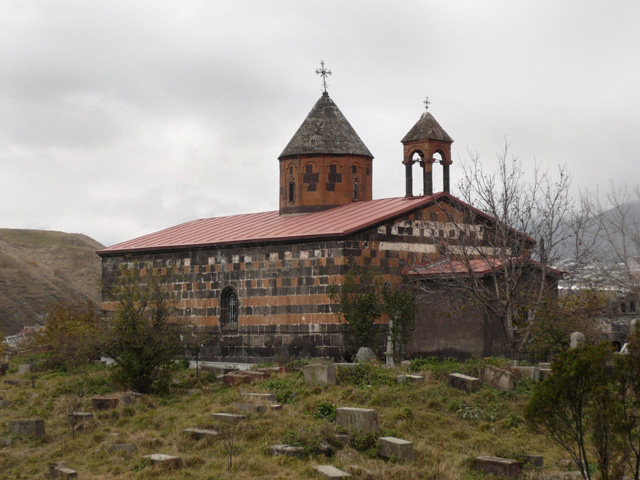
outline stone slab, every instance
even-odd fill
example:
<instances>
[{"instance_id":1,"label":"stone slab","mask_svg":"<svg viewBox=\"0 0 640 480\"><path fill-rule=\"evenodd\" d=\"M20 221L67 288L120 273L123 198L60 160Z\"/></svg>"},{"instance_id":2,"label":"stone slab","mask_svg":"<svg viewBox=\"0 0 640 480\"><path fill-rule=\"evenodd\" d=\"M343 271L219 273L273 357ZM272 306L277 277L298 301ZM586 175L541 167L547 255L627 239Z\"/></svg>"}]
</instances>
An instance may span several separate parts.
<instances>
[{"instance_id":1,"label":"stone slab","mask_svg":"<svg viewBox=\"0 0 640 480\"><path fill-rule=\"evenodd\" d=\"M367 347L360 347L356 355L356 360L360 363L375 362L378 360L376 354L371 348Z\"/></svg>"},{"instance_id":2,"label":"stone slab","mask_svg":"<svg viewBox=\"0 0 640 480\"><path fill-rule=\"evenodd\" d=\"M542 369L551 369L551 363L540 362L538 365L539 368Z\"/></svg>"},{"instance_id":3,"label":"stone slab","mask_svg":"<svg viewBox=\"0 0 640 480\"><path fill-rule=\"evenodd\" d=\"M380 437L377 442L378 446L378 454L384 458L392 458L403 461L410 462L414 462L414 446L412 442L394 437Z\"/></svg>"},{"instance_id":4,"label":"stone slab","mask_svg":"<svg viewBox=\"0 0 640 480\"><path fill-rule=\"evenodd\" d=\"M216 378L220 380L227 386L232 386L251 383L252 377L244 375L233 373L226 374L220 375Z\"/></svg>"},{"instance_id":5,"label":"stone slab","mask_svg":"<svg viewBox=\"0 0 640 480\"><path fill-rule=\"evenodd\" d=\"M182 431L183 434L186 434L195 439L212 438L217 437L219 433L215 430L208 429L192 428L187 428Z\"/></svg>"},{"instance_id":6,"label":"stone slab","mask_svg":"<svg viewBox=\"0 0 640 480\"><path fill-rule=\"evenodd\" d=\"M93 396L92 401L93 407L97 410L105 410L117 408L120 401L119 397L113 396Z\"/></svg>"},{"instance_id":7,"label":"stone slab","mask_svg":"<svg viewBox=\"0 0 640 480\"><path fill-rule=\"evenodd\" d=\"M523 378L528 378L535 381L540 381L540 368L536 366L517 366L512 368L517 371L518 371Z\"/></svg>"},{"instance_id":8,"label":"stone slab","mask_svg":"<svg viewBox=\"0 0 640 480\"><path fill-rule=\"evenodd\" d=\"M146 459L153 465L159 465L163 466L176 468L182 466L182 458L177 456L168 455L159 453L155 453L157 454L153 454L142 456Z\"/></svg>"},{"instance_id":9,"label":"stone slab","mask_svg":"<svg viewBox=\"0 0 640 480\"><path fill-rule=\"evenodd\" d=\"M25 383L24 381L17 379L4 379L1 381L5 384L17 386Z\"/></svg>"},{"instance_id":10,"label":"stone slab","mask_svg":"<svg viewBox=\"0 0 640 480\"><path fill-rule=\"evenodd\" d=\"M491 365L487 365L483 370L482 375L482 380L494 387L504 391L512 391L515 387L515 376L509 371Z\"/></svg>"},{"instance_id":11,"label":"stone slab","mask_svg":"<svg viewBox=\"0 0 640 480\"><path fill-rule=\"evenodd\" d=\"M549 377L552 373L552 369L550 368L541 368L539 369L540 373L540 381L542 381Z\"/></svg>"},{"instance_id":12,"label":"stone slab","mask_svg":"<svg viewBox=\"0 0 640 480\"><path fill-rule=\"evenodd\" d=\"M340 407L336 409L336 423L339 425L351 428L358 431L370 432L377 431L379 427L378 416L376 410L370 409L346 407Z\"/></svg>"},{"instance_id":13,"label":"stone slab","mask_svg":"<svg viewBox=\"0 0 640 480\"><path fill-rule=\"evenodd\" d=\"M273 404L268 406L271 411L276 411L278 412L283 410L283 405L281 404Z\"/></svg>"},{"instance_id":14,"label":"stone slab","mask_svg":"<svg viewBox=\"0 0 640 480\"><path fill-rule=\"evenodd\" d=\"M516 477L520 475L522 471L522 465L521 463L511 459L507 459L489 456L481 456L475 458L473 464L473 468L482 472L504 477Z\"/></svg>"},{"instance_id":15,"label":"stone slab","mask_svg":"<svg viewBox=\"0 0 640 480\"><path fill-rule=\"evenodd\" d=\"M213 413L209 416L216 420L222 421L234 425L247 418L246 415L227 413Z\"/></svg>"},{"instance_id":16,"label":"stone slab","mask_svg":"<svg viewBox=\"0 0 640 480\"><path fill-rule=\"evenodd\" d=\"M274 445L270 446L270 450L272 455L277 456L282 456L301 457L303 452L303 447L294 447L294 446L278 444L279 445Z\"/></svg>"},{"instance_id":17,"label":"stone slab","mask_svg":"<svg viewBox=\"0 0 640 480\"><path fill-rule=\"evenodd\" d=\"M22 375L33 372L36 368L36 364L22 364L18 366L18 373Z\"/></svg>"},{"instance_id":18,"label":"stone slab","mask_svg":"<svg viewBox=\"0 0 640 480\"><path fill-rule=\"evenodd\" d=\"M330 364L326 365L318 364L316 365L308 365L303 368L304 379L306 384L311 385L325 386L330 385L337 385L336 365Z\"/></svg>"},{"instance_id":19,"label":"stone slab","mask_svg":"<svg viewBox=\"0 0 640 480\"><path fill-rule=\"evenodd\" d=\"M70 479L77 479L78 475L76 471L67 467L61 462L57 462L49 466L49 479L63 479L65 480Z\"/></svg>"},{"instance_id":20,"label":"stone slab","mask_svg":"<svg viewBox=\"0 0 640 480\"><path fill-rule=\"evenodd\" d=\"M108 446L109 451L114 452L120 452L124 453L131 454L137 451L137 445L135 444L113 444Z\"/></svg>"},{"instance_id":21,"label":"stone slab","mask_svg":"<svg viewBox=\"0 0 640 480\"><path fill-rule=\"evenodd\" d=\"M44 420L40 419L25 419L21 420L11 420L7 422L8 430L10 434L19 435L30 435L36 437L43 437L45 434Z\"/></svg>"},{"instance_id":22,"label":"stone slab","mask_svg":"<svg viewBox=\"0 0 640 480\"><path fill-rule=\"evenodd\" d=\"M270 393L242 393L242 396L246 399L250 401L264 403L277 403L277 395Z\"/></svg>"},{"instance_id":23,"label":"stone slab","mask_svg":"<svg viewBox=\"0 0 640 480\"><path fill-rule=\"evenodd\" d=\"M420 375L408 374L407 376L406 374L406 378L409 382L416 383L420 383L424 382L425 377L424 375Z\"/></svg>"},{"instance_id":24,"label":"stone slab","mask_svg":"<svg viewBox=\"0 0 640 480\"><path fill-rule=\"evenodd\" d=\"M479 390L481 385L481 381L477 378L458 373L450 373L448 379L449 386L471 393Z\"/></svg>"},{"instance_id":25,"label":"stone slab","mask_svg":"<svg viewBox=\"0 0 640 480\"><path fill-rule=\"evenodd\" d=\"M526 455L525 459L527 463L528 463L532 466L538 468L543 468L544 466L544 457L539 455Z\"/></svg>"},{"instance_id":26,"label":"stone slab","mask_svg":"<svg viewBox=\"0 0 640 480\"><path fill-rule=\"evenodd\" d=\"M321 474L328 480L338 480L346 478L352 478L351 475L330 465L318 465L316 468L317 472Z\"/></svg>"},{"instance_id":27,"label":"stone slab","mask_svg":"<svg viewBox=\"0 0 640 480\"><path fill-rule=\"evenodd\" d=\"M267 409L265 405L250 403L244 403L236 402L231 405L234 409L245 412L253 414L262 414L266 413Z\"/></svg>"},{"instance_id":28,"label":"stone slab","mask_svg":"<svg viewBox=\"0 0 640 480\"><path fill-rule=\"evenodd\" d=\"M401 374L396 376L396 382L399 383L406 383L407 381L407 376Z\"/></svg>"}]
</instances>

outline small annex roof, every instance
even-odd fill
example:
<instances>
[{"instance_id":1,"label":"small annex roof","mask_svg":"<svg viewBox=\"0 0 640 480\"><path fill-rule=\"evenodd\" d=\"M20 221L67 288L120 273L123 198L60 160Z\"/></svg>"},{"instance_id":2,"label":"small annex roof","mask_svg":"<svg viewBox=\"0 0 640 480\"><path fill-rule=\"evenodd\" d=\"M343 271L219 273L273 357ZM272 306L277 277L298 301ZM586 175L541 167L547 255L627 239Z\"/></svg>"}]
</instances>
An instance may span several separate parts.
<instances>
[{"instance_id":1,"label":"small annex roof","mask_svg":"<svg viewBox=\"0 0 640 480\"><path fill-rule=\"evenodd\" d=\"M450 143L454 141L439 124L430 112L424 112L416 123L401 141L403 144L414 141L431 140L435 140Z\"/></svg>"},{"instance_id":2,"label":"small annex roof","mask_svg":"<svg viewBox=\"0 0 640 480\"><path fill-rule=\"evenodd\" d=\"M323 211L298 215L282 216L274 211L194 220L96 251L100 255L141 251L153 251L208 246L220 246L251 243L271 243L281 241L300 240L327 237L340 237L378 224L429 204L448 193L439 193L434 195L421 197L400 197L359 202L355 202Z\"/></svg>"},{"instance_id":3,"label":"small annex roof","mask_svg":"<svg viewBox=\"0 0 640 480\"><path fill-rule=\"evenodd\" d=\"M278 158L305 154L317 155L328 154L351 155L360 155L374 157L337 106L329 96L327 92L324 92Z\"/></svg>"},{"instance_id":4,"label":"small annex roof","mask_svg":"<svg viewBox=\"0 0 640 480\"><path fill-rule=\"evenodd\" d=\"M411 276L424 278L462 276L484 276L503 270L506 264L519 263L523 261L522 257L513 257L505 261L498 258L491 258L473 259L466 261L444 259L429 263L424 263L405 267L402 273ZM560 277L564 274L562 271L547 266L548 273ZM525 261L535 268L541 264L530 258Z\"/></svg>"}]
</instances>

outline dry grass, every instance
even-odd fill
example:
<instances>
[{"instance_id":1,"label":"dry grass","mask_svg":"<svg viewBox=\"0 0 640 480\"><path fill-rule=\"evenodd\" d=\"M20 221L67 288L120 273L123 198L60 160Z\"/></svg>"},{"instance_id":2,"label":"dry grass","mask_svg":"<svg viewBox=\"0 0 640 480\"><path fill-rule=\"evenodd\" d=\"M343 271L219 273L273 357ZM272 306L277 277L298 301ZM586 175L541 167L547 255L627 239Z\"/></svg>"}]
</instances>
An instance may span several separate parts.
<instances>
[{"instance_id":1,"label":"dry grass","mask_svg":"<svg viewBox=\"0 0 640 480\"><path fill-rule=\"evenodd\" d=\"M70 402L78 402L81 410L92 411L91 396L109 389L105 382L108 372L105 367L96 366L81 374L40 373L34 390L28 385L12 386L0 383L0 396L12 401L11 407L0 410L0 436L6 436L6 422L11 419L43 417L46 425L45 439L13 438L10 447L0 447L0 469L2 479L45 479L49 463L63 461L84 479L291 479L320 478L313 469L317 464L330 464L352 473L355 479L433 480L490 479L469 469L470 460L477 455L491 455L521 458L528 453L544 455L546 464L554 466L566 455L546 439L527 430L522 419L522 408L529 396L525 391L506 394L487 387L471 395L449 388L438 373L423 384L321 387L308 387L301 382L299 373L281 374L254 384L229 388L214 382L198 385L207 390L200 394L187 396L186 389L194 386L193 371L182 371L180 385L167 397L144 396L136 405L109 411L94 411L95 419L78 426L74 439L66 417ZM358 451L351 447L338 447L333 436L341 430L335 423L316 417L316 407L322 400L336 405L376 408L383 434L414 441L416 461L412 465L378 459L373 448ZM227 471L227 457L222 440L195 440L182 434L182 430L189 427L217 428L208 413L233 411L230 403L241 400L242 391L264 392L275 391L290 398L281 412L270 412L263 416L252 416L237 427L232 472ZM152 453L163 453L183 456L185 467L168 472L145 464L141 456ZM302 459L269 456L268 447L274 443L299 442L308 454ZM139 448L135 454L113 453L106 448L113 443L135 443ZM322 439L332 443L336 450L332 459L314 452L314 447ZM16 373L3 378L19 378ZM529 472L524 478L535 478Z\"/></svg>"}]
</instances>

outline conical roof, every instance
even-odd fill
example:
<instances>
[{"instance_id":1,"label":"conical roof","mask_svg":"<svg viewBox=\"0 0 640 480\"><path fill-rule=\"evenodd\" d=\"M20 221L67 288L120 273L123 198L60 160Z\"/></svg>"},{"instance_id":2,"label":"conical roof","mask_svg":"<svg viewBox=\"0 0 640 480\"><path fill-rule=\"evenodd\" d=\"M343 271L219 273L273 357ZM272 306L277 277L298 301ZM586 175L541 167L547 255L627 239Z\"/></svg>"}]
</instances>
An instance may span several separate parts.
<instances>
[{"instance_id":1,"label":"conical roof","mask_svg":"<svg viewBox=\"0 0 640 480\"><path fill-rule=\"evenodd\" d=\"M448 135L435 119L431 113L425 111L418 121L400 142L405 143L413 141L430 140L435 140L452 143L453 139Z\"/></svg>"},{"instance_id":2,"label":"conical roof","mask_svg":"<svg viewBox=\"0 0 640 480\"><path fill-rule=\"evenodd\" d=\"M284 149L279 158L293 155L318 154L362 155L373 158L373 156L339 109L325 91L322 96L316 103L302 124Z\"/></svg>"}]
</instances>

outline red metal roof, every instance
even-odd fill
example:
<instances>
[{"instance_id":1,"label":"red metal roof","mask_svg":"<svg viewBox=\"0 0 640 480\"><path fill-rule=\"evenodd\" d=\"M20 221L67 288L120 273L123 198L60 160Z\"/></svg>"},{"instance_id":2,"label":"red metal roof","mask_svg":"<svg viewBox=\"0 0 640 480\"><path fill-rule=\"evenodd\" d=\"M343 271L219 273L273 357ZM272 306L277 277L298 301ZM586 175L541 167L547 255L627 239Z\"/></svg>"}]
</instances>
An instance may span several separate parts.
<instances>
[{"instance_id":1,"label":"red metal roof","mask_svg":"<svg viewBox=\"0 0 640 480\"><path fill-rule=\"evenodd\" d=\"M328 237L340 237L375 225L431 203L444 196L452 197L444 192L433 195L421 197L403 197L383 199L352 203L323 211L298 215L280 216L278 211L274 211L195 220L127 241L99 250L98 254L122 253L137 251L150 251L180 248L248 243L259 243Z\"/></svg>"},{"instance_id":2,"label":"red metal roof","mask_svg":"<svg viewBox=\"0 0 640 480\"><path fill-rule=\"evenodd\" d=\"M497 258L488 258L484 259L474 259L467 261L450 260L446 259L430 263L425 263L403 268L403 274L414 276L426 277L447 276L465 276L474 275L483 276L503 269L505 262ZM562 276L563 272L553 268L547 267L548 272L553 275ZM523 262L522 257L514 257L509 259L507 263L516 262ZM528 259L525 261L535 267L541 265L533 259Z\"/></svg>"}]
</instances>

